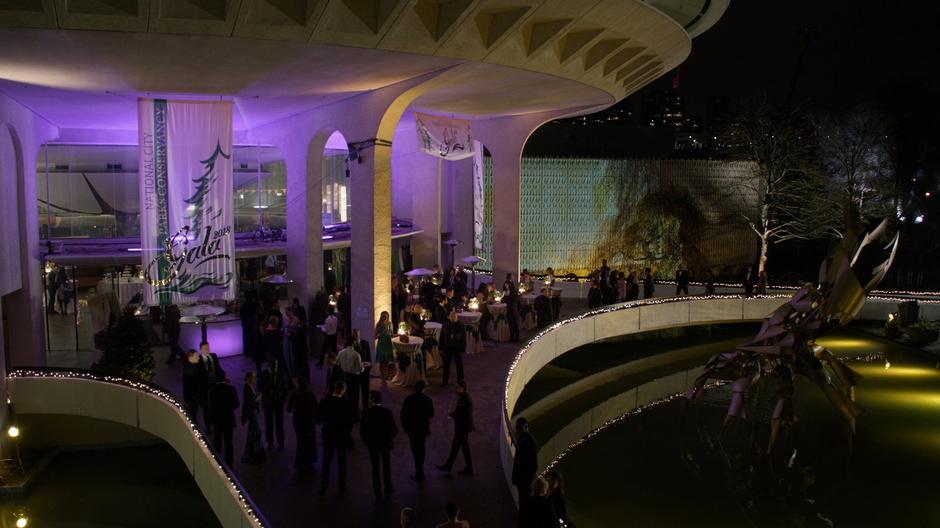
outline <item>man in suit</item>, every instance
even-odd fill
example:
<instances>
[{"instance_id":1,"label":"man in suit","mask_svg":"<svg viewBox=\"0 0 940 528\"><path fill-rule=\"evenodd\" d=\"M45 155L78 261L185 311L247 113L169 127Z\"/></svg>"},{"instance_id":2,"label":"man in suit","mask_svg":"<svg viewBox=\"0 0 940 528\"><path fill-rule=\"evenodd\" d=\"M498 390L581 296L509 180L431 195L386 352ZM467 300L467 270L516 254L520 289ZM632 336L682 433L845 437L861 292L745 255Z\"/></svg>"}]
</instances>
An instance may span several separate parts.
<instances>
[{"instance_id":1,"label":"man in suit","mask_svg":"<svg viewBox=\"0 0 940 528\"><path fill-rule=\"evenodd\" d=\"M644 269L643 288L643 298L645 299L652 298L654 294L655 290L655 281L651 272L651 268L648 267Z\"/></svg>"},{"instance_id":2,"label":"man in suit","mask_svg":"<svg viewBox=\"0 0 940 528\"><path fill-rule=\"evenodd\" d=\"M207 342L200 343L199 362L199 397L204 410L204 419L206 423L207 433L211 434L212 430L212 422L208 405L209 390L216 384L225 379L226 374L219 361L218 357L215 353L211 353Z\"/></svg>"},{"instance_id":3,"label":"man in suit","mask_svg":"<svg viewBox=\"0 0 940 528\"><path fill-rule=\"evenodd\" d=\"M414 392L406 397L401 405L400 417L402 428L408 436L415 464L415 474L411 476L414 481L421 482L424 478L424 462L426 450L425 442L430 433L430 421L434 415L433 401L423 392L426 387L426 381L418 380L414 386Z\"/></svg>"},{"instance_id":4,"label":"man in suit","mask_svg":"<svg viewBox=\"0 0 940 528\"><path fill-rule=\"evenodd\" d=\"M472 417L473 407L472 401L467 391L466 381L458 381L456 387L457 400L454 410L449 413L454 422L454 436L447 461L442 465L436 466L439 471L450 472L456 459L458 451L463 451L465 467L458 473L462 475L473 475L472 459L468 442L470 433L474 430L474 426Z\"/></svg>"},{"instance_id":5,"label":"man in suit","mask_svg":"<svg viewBox=\"0 0 940 528\"><path fill-rule=\"evenodd\" d=\"M451 312L441 331L441 342L443 369L442 385L447 385L450 374L450 366L452 361L456 364L457 381L463 380L464 376L462 359L466 346L466 331L464 325L459 322L457 316L457 312Z\"/></svg>"},{"instance_id":6,"label":"man in suit","mask_svg":"<svg viewBox=\"0 0 940 528\"><path fill-rule=\"evenodd\" d=\"M384 483L384 495L389 495L392 491L390 463L390 452L393 448L393 442L398 430L391 411L381 406L382 396L379 391L369 391L369 407L363 412L360 427L360 434L364 445L368 448L372 469L372 480L374 492L377 499L381 499L383 495L381 483ZM382 472L382 480L379 476L380 464Z\"/></svg>"},{"instance_id":7,"label":"man in suit","mask_svg":"<svg viewBox=\"0 0 940 528\"><path fill-rule=\"evenodd\" d=\"M265 420L265 432L268 449L272 449L276 437L279 451L283 451L285 442L283 420L286 400L293 387L286 368L281 363L277 355L271 355L268 360L267 365L262 372L260 380L260 389Z\"/></svg>"},{"instance_id":8,"label":"man in suit","mask_svg":"<svg viewBox=\"0 0 940 528\"><path fill-rule=\"evenodd\" d=\"M338 473L338 487L341 494L346 492L346 450L352 446L353 406L345 396L346 390L346 385L344 381L338 381L334 384L333 393L321 402L319 409L317 422L322 424L321 435L323 442L323 456L320 495L325 495L328 485L330 468L335 453L337 459Z\"/></svg>"},{"instance_id":9,"label":"man in suit","mask_svg":"<svg viewBox=\"0 0 940 528\"><path fill-rule=\"evenodd\" d=\"M195 349L190 349L186 355L186 360L183 365L182 382L184 402L193 420L196 420L199 407L202 403L202 396L200 392L202 388L202 374L200 370L199 356Z\"/></svg>"},{"instance_id":10,"label":"man in suit","mask_svg":"<svg viewBox=\"0 0 940 528\"><path fill-rule=\"evenodd\" d=\"M519 526L526 526L527 516L530 504L532 482L535 478L538 467L538 448L534 438L529 431L529 425L526 418L521 417L516 420L516 438L511 481L518 491L519 505Z\"/></svg>"},{"instance_id":11,"label":"man in suit","mask_svg":"<svg viewBox=\"0 0 940 528\"><path fill-rule=\"evenodd\" d=\"M307 379L301 376L297 380L297 388L289 397L287 403L287 411L292 413L293 425L297 440L294 468L301 472L309 472L313 470L313 464L317 461L316 438L317 398L309 388Z\"/></svg>"},{"instance_id":12,"label":"man in suit","mask_svg":"<svg viewBox=\"0 0 940 528\"><path fill-rule=\"evenodd\" d=\"M547 294L549 289L543 288L540 293L536 298L534 302L534 307L536 314L538 329L543 329L550 325L553 319L551 300L549 298Z\"/></svg>"},{"instance_id":13,"label":"man in suit","mask_svg":"<svg viewBox=\"0 0 940 528\"><path fill-rule=\"evenodd\" d=\"M213 445L220 454L224 454L224 460L229 467L233 466L234 453L233 446L233 431L236 424L235 411L239 406L237 391L228 378L223 378L222 381L213 384L209 392L209 413L213 431Z\"/></svg>"},{"instance_id":14,"label":"man in suit","mask_svg":"<svg viewBox=\"0 0 940 528\"><path fill-rule=\"evenodd\" d=\"M358 384L362 402L362 409L364 410L368 408L370 404L369 400L371 368L372 362L371 350L368 341L362 339L360 330L354 329L352 337L353 347L359 354L363 368L359 376Z\"/></svg>"}]
</instances>

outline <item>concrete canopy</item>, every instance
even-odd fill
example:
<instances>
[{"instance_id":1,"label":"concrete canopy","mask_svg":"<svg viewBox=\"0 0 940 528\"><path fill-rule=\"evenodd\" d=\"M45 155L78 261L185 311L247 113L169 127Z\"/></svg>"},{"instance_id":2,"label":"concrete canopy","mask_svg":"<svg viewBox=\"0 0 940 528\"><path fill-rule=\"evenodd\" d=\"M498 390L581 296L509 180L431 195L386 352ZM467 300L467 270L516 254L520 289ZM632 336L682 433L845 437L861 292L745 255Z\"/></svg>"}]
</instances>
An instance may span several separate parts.
<instances>
[{"instance_id":1,"label":"concrete canopy","mask_svg":"<svg viewBox=\"0 0 940 528\"><path fill-rule=\"evenodd\" d=\"M0 89L60 128L133 129L136 124L135 98L141 95L234 98L237 107L236 130L254 128L321 105L449 68L412 106L429 110L478 118L610 105L682 62L690 50L690 37L676 19L638 0L366 0L216 0L130 0L122 2L72 2L39 0L0 5L0 62ZM666 1L657 4L668 12Z\"/></svg>"}]
</instances>

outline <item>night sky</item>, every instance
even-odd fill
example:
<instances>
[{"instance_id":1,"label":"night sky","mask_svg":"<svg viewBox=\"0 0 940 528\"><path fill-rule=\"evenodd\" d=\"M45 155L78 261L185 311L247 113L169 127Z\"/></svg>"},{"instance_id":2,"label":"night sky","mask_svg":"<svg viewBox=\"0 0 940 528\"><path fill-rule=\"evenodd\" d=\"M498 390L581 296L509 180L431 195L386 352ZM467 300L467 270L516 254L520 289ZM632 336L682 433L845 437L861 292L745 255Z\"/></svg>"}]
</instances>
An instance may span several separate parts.
<instances>
[{"instance_id":1,"label":"night sky","mask_svg":"<svg viewBox=\"0 0 940 528\"><path fill-rule=\"evenodd\" d=\"M858 102L877 102L893 113L911 111L914 104L927 105L922 110L937 113L938 78L940 74L939 46L940 3L929 0L876 1L864 0L789 0L781 2L733 0L723 18L707 32L693 40L692 52L680 68L680 88L689 112L702 114L707 95L728 95L734 101L764 93L773 103L785 103L802 44L798 32L799 28L809 26L818 28L818 35L809 48L793 102L802 106L835 111ZM671 71L656 82L654 86L669 87L675 74Z\"/></svg>"}]
</instances>

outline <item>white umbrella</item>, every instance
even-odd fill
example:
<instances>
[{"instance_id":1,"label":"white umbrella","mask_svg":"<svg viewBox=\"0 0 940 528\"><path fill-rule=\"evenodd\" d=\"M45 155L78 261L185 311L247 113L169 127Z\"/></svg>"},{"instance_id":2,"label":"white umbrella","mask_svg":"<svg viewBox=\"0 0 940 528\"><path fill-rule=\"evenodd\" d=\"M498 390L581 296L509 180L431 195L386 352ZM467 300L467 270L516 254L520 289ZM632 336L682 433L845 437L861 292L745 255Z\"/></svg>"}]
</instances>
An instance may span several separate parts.
<instances>
[{"instance_id":1,"label":"white umbrella","mask_svg":"<svg viewBox=\"0 0 940 528\"><path fill-rule=\"evenodd\" d=\"M409 271L405 273L406 276L411 277L430 276L434 274L434 271L424 268L417 268Z\"/></svg>"},{"instance_id":2,"label":"white umbrella","mask_svg":"<svg viewBox=\"0 0 940 528\"><path fill-rule=\"evenodd\" d=\"M181 312L182 315L192 317L196 317L200 320L201 334L201 338L203 342L208 342L206 321L208 317L213 317L223 313L227 310L221 307L207 304L197 304L184 308Z\"/></svg>"},{"instance_id":3,"label":"white umbrella","mask_svg":"<svg viewBox=\"0 0 940 528\"><path fill-rule=\"evenodd\" d=\"M445 240L444 244L450 246L455 246L459 244L459 241L455 239L450 239L446 241Z\"/></svg>"},{"instance_id":4,"label":"white umbrella","mask_svg":"<svg viewBox=\"0 0 940 528\"><path fill-rule=\"evenodd\" d=\"M460 260L463 262L469 264L472 266L474 266L478 263L487 261L483 258L475 255L470 255Z\"/></svg>"},{"instance_id":5,"label":"white umbrella","mask_svg":"<svg viewBox=\"0 0 940 528\"><path fill-rule=\"evenodd\" d=\"M265 283L278 285L283 284L289 284L294 281L282 274L273 274L262 278L260 281Z\"/></svg>"}]
</instances>

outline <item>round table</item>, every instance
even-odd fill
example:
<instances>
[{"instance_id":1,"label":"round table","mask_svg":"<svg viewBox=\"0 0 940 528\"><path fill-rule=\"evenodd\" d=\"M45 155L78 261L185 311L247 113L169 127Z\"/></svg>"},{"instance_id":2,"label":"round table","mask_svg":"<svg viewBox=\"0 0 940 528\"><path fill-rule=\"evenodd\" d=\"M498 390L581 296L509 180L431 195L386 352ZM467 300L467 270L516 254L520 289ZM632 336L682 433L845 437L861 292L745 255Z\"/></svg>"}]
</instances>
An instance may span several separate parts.
<instances>
[{"instance_id":1,"label":"round table","mask_svg":"<svg viewBox=\"0 0 940 528\"><path fill-rule=\"evenodd\" d=\"M428 350L427 359L427 369L432 370L438 368L442 364L439 351L439 343L443 325L439 323L431 321L426 321L424 327L424 335L425 339L433 339L433 346Z\"/></svg>"},{"instance_id":2,"label":"round table","mask_svg":"<svg viewBox=\"0 0 940 528\"><path fill-rule=\"evenodd\" d=\"M408 343L402 342L401 336L395 336L392 340L393 349L395 354L407 354L411 361L405 372L398 372L392 382L401 386L412 386L416 381L421 380L426 381L423 366L423 359L420 351L424 341L421 337L409 336Z\"/></svg>"},{"instance_id":3,"label":"round table","mask_svg":"<svg viewBox=\"0 0 940 528\"><path fill-rule=\"evenodd\" d=\"M520 315L521 321L520 328L524 330L532 330L536 328L537 324L534 307L534 303L537 296L530 293L520 296Z\"/></svg>"},{"instance_id":4,"label":"round table","mask_svg":"<svg viewBox=\"0 0 940 528\"><path fill-rule=\"evenodd\" d=\"M243 353L242 325L239 317L230 314L206 318L207 341L210 343L211 351L221 357L235 356ZM193 316L181 316L181 328L179 344L183 350L193 349L198 350L202 341L202 323L201 318Z\"/></svg>"},{"instance_id":5,"label":"round table","mask_svg":"<svg viewBox=\"0 0 940 528\"><path fill-rule=\"evenodd\" d=\"M466 346L465 353L469 354L482 352L483 348L482 342L479 335L479 323L482 316L481 312L467 311L457 313L458 321L464 325L466 330Z\"/></svg>"},{"instance_id":6,"label":"round table","mask_svg":"<svg viewBox=\"0 0 940 528\"><path fill-rule=\"evenodd\" d=\"M500 342L508 342L510 339L510 332L507 319L507 305L504 303L492 303L487 306L493 318L489 325L488 334L494 340Z\"/></svg>"}]
</instances>

